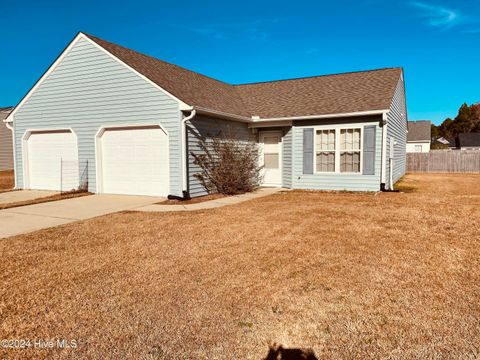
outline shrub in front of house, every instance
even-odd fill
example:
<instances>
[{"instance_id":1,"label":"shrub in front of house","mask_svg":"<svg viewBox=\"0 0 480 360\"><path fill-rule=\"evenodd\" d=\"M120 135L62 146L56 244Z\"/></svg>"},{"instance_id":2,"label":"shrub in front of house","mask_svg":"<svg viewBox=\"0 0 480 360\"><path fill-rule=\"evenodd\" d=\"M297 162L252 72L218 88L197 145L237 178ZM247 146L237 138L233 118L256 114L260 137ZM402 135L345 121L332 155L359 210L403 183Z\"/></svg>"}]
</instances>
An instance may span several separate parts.
<instances>
[{"instance_id":1,"label":"shrub in front of house","mask_svg":"<svg viewBox=\"0 0 480 360\"><path fill-rule=\"evenodd\" d=\"M200 150L198 153L190 152L194 159L194 164L199 166L200 172L194 175L201 183L209 193L219 193L227 195L233 195L252 191L259 187L261 180L261 166L259 166L259 154L258 145L253 141L240 140L235 134L228 132L226 133L220 133L216 136L209 136L199 139L199 146Z\"/></svg>"}]
</instances>

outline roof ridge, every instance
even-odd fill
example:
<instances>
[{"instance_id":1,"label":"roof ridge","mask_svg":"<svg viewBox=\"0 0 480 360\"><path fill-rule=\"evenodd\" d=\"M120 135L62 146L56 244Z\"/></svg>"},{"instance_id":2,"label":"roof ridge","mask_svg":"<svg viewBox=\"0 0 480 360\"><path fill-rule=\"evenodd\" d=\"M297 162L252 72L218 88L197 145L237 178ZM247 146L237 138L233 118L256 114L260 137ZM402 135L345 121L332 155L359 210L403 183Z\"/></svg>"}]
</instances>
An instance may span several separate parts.
<instances>
[{"instance_id":1,"label":"roof ridge","mask_svg":"<svg viewBox=\"0 0 480 360\"><path fill-rule=\"evenodd\" d=\"M248 83L234 84L232 86L238 87L247 85L251 85L269 83L289 81L315 78L335 76L339 76L351 74L362 73L366 73L379 71L392 70L401 70L401 67L384 67L386 68L381 68L365 70L360 70L336 73L317 75L290 78L286 79L282 79L262 81Z\"/></svg>"}]
</instances>

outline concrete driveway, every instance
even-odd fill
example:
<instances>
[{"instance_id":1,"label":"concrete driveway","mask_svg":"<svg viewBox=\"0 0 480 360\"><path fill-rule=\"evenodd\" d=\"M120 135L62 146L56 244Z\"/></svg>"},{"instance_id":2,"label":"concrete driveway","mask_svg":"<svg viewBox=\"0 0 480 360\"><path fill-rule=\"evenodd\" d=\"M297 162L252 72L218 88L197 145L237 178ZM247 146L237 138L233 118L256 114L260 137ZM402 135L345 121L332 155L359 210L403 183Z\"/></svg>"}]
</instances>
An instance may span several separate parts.
<instances>
[{"instance_id":1,"label":"concrete driveway","mask_svg":"<svg viewBox=\"0 0 480 360\"><path fill-rule=\"evenodd\" d=\"M165 200L162 198L139 196L113 195L92 195L81 197L13 208L0 211L0 238L21 234L99 216L120 211L131 210Z\"/></svg>"},{"instance_id":2,"label":"concrete driveway","mask_svg":"<svg viewBox=\"0 0 480 360\"><path fill-rule=\"evenodd\" d=\"M13 203L32 200L44 197L46 197L54 195L59 193L55 191L31 190L16 190L14 191L9 191L0 193L0 204L4 204Z\"/></svg>"}]
</instances>

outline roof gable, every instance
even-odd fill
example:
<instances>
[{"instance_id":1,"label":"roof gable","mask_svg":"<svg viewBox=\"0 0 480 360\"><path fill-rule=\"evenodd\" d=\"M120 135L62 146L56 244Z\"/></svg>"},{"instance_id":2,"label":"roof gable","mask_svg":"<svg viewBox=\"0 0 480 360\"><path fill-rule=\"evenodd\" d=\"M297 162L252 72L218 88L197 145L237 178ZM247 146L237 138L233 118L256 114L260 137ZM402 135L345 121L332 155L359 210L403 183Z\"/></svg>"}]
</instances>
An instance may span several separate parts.
<instances>
[{"instance_id":1,"label":"roof gable","mask_svg":"<svg viewBox=\"0 0 480 360\"><path fill-rule=\"evenodd\" d=\"M123 66L134 72L138 76L142 78L164 93L172 98L179 103L180 110L190 109L190 107L174 95L170 93L141 73L113 55L113 54L108 51L80 31L72 40L43 74L35 83L32 87L16 106L13 109L3 121L5 122L9 122L13 121L13 117L19 110L30 98L42 84L43 84L75 47L80 41L87 41L94 46L112 58Z\"/></svg>"}]
</instances>

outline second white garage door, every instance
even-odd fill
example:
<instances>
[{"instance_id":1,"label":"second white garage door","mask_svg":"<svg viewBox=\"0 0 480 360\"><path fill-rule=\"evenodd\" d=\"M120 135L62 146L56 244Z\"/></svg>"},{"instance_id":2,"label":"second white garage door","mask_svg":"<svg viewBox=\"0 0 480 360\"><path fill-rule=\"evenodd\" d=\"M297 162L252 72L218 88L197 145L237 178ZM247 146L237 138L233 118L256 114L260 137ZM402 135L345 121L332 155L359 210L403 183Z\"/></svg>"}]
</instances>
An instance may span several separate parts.
<instances>
[{"instance_id":1,"label":"second white garage door","mask_svg":"<svg viewBox=\"0 0 480 360\"><path fill-rule=\"evenodd\" d=\"M156 127L107 129L100 138L101 150L103 193L158 196L167 196L169 192L169 163L168 136L161 128Z\"/></svg>"}]
</instances>

